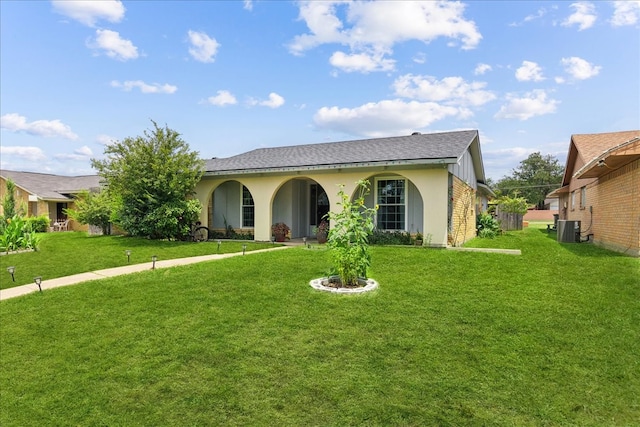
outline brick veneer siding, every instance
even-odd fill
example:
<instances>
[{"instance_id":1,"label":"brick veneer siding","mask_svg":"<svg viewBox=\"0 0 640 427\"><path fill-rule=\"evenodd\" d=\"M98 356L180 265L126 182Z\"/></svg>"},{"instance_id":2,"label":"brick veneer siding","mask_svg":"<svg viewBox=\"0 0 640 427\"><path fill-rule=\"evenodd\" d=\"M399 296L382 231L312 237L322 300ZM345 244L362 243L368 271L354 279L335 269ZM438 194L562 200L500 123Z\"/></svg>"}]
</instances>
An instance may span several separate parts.
<instances>
[{"instance_id":1,"label":"brick veneer siding","mask_svg":"<svg viewBox=\"0 0 640 427\"><path fill-rule=\"evenodd\" d=\"M449 244L453 246L458 246L471 239L476 236L476 212L475 207L476 191L471 187L457 177L453 175L452 202L452 208L451 229L449 235ZM468 208L465 216L465 206ZM465 228L465 219L466 221L466 231ZM457 234L455 230L459 230Z\"/></svg>"},{"instance_id":2,"label":"brick veneer siding","mask_svg":"<svg viewBox=\"0 0 640 427\"><path fill-rule=\"evenodd\" d=\"M640 160L635 161L600 178L586 187L586 208L577 213L573 212L570 219L581 219L582 223L583 234L593 234L594 243L609 249L638 257L640 253ZM586 230L591 221L590 205L593 209L593 223L590 230Z\"/></svg>"}]
</instances>

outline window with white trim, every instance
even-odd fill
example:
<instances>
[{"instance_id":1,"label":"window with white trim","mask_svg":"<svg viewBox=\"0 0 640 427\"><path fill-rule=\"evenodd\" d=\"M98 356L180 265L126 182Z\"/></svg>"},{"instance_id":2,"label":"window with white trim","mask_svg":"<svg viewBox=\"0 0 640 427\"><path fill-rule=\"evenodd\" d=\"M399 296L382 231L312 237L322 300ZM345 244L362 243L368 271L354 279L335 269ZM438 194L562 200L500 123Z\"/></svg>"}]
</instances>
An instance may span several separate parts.
<instances>
[{"instance_id":1,"label":"window with white trim","mask_svg":"<svg viewBox=\"0 0 640 427\"><path fill-rule=\"evenodd\" d=\"M571 194L571 210L575 210L575 191L572 191Z\"/></svg>"},{"instance_id":2,"label":"window with white trim","mask_svg":"<svg viewBox=\"0 0 640 427\"><path fill-rule=\"evenodd\" d=\"M585 209L586 207L586 187L582 187L581 190L580 207L581 209Z\"/></svg>"},{"instance_id":3,"label":"window with white trim","mask_svg":"<svg viewBox=\"0 0 640 427\"><path fill-rule=\"evenodd\" d=\"M381 230L405 230L406 206L406 180L402 179L376 179L376 203L379 207L377 212L376 219L377 228Z\"/></svg>"},{"instance_id":4,"label":"window with white trim","mask_svg":"<svg viewBox=\"0 0 640 427\"><path fill-rule=\"evenodd\" d=\"M254 227L255 211L254 201L252 196L249 190L243 185L242 188L242 227Z\"/></svg>"}]
</instances>

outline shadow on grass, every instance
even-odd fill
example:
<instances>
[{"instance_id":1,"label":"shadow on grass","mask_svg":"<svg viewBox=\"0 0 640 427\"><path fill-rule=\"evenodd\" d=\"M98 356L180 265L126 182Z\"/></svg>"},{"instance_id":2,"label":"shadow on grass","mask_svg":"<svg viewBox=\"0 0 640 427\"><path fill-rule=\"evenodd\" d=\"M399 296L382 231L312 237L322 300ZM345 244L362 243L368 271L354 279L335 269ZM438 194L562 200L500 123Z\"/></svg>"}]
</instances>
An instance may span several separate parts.
<instances>
[{"instance_id":1,"label":"shadow on grass","mask_svg":"<svg viewBox=\"0 0 640 427\"><path fill-rule=\"evenodd\" d=\"M558 245L560 247L567 251L571 252L576 255L582 257L629 257L627 255L600 247L595 245L592 241L588 242L573 243L571 242L557 242L557 233L556 231L547 232L546 230L538 230L549 239L555 241Z\"/></svg>"}]
</instances>

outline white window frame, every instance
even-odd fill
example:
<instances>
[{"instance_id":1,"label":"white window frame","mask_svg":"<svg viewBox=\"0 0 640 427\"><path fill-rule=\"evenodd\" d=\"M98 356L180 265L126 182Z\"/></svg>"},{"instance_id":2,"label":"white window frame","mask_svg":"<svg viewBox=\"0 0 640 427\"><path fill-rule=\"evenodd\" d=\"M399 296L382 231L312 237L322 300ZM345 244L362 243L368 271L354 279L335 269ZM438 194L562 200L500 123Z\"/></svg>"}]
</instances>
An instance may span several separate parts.
<instances>
[{"instance_id":1,"label":"white window frame","mask_svg":"<svg viewBox=\"0 0 640 427\"><path fill-rule=\"evenodd\" d=\"M582 189L581 190L580 207L581 209L585 209L586 207L586 186L584 186L580 188Z\"/></svg>"},{"instance_id":2,"label":"white window frame","mask_svg":"<svg viewBox=\"0 0 640 427\"><path fill-rule=\"evenodd\" d=\"M240 206L241 222L242 228L253 228L255 227L255 201L251 192L245 185L241 184L240 187ZM246 207L251 207L253 208L254 216L253 220L254 224L253 226L245 226L244 223L244 208ZM244 202L244 189L246 188L250 195L254 203L253 205L245 205Z\"/></svg>"},{"instance_id":3,"label":"white window frame","mask_svg":"<svg viewBox=\"0 0 640 427\"><path fill-rule=\"evenodd\" d=\"M404 228L399 230L393 229L386 229L382 231L406 231L408 214L408 194L409 190L408 185L408 180L405 178L397 176L381 176L375 178L374 181L375 185L374 190L374 194L375 204L378 206L383 205L379 202L378 195L378 187L379 181L386 181L390 180L399 181L403 181L404 183L403 188L404 186ZM375 223L377 227L378 220L378 219L376 214ZM394 205L388 204L384 204L384 206L392 206Z\"/></svg>"},{"instance_id":4,"label":"white window frame","mask_svg":"<svg viewBox=\"0 0 640 427\"><path fill-rule=\"evenodd\" d=\"M571 205L571 209L572 211L575 210L575 190L571 192L570 197Z\"/></svg>"}]
</instances>

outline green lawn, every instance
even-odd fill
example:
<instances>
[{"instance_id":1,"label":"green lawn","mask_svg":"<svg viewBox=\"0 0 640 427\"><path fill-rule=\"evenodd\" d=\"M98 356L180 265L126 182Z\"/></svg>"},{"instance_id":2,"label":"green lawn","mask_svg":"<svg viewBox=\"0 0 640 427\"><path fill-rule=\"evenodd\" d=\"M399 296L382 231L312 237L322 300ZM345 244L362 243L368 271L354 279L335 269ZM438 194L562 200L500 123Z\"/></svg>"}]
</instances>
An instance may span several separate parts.
<instances>
[{"instance_id":1,"label":"green lawn","mask_svg":"<svg viewBox=\"0 0 640 427\"><path fill-rule=\"evenodd\" d=\"M324 275L330 266L326 250L297 248L152 271L46 291L0 302L0 426L85 425L133 426L166 425L382 425L627 426L640 424L640 261L584 244L557 244L554 235L533 227L492 240L475 240L469 244L522 249L522 256L402 247L374 247L372 275L381 287L371 294L344 296L313 291L308 280Z\"/></svg>"},{"instance_id":2,"label":"green lawn","mask_svg":"<svg viewBox=\"0 0 640 427\"><path fill-rule=\"evenodd\" d=\"M131 250L129 261L133 264L146 262L150 264L152 255L157 255L160 260L221 253L242 252L242 244L247 244L247 251L272 247L271 243L242 242L222 240L219 251L217 241L199 242L160 241L120 236L98 236L88 237L84 232L66 232L62 233L41 233L40 238L39 251L6 255L0 256L0 289L31 283L36 276L41 276L44 280L107 268L123 266L127 264L126 250ZM6 270L7 266L16 266L14 283Z\"/></svg>"}]
</instances>

